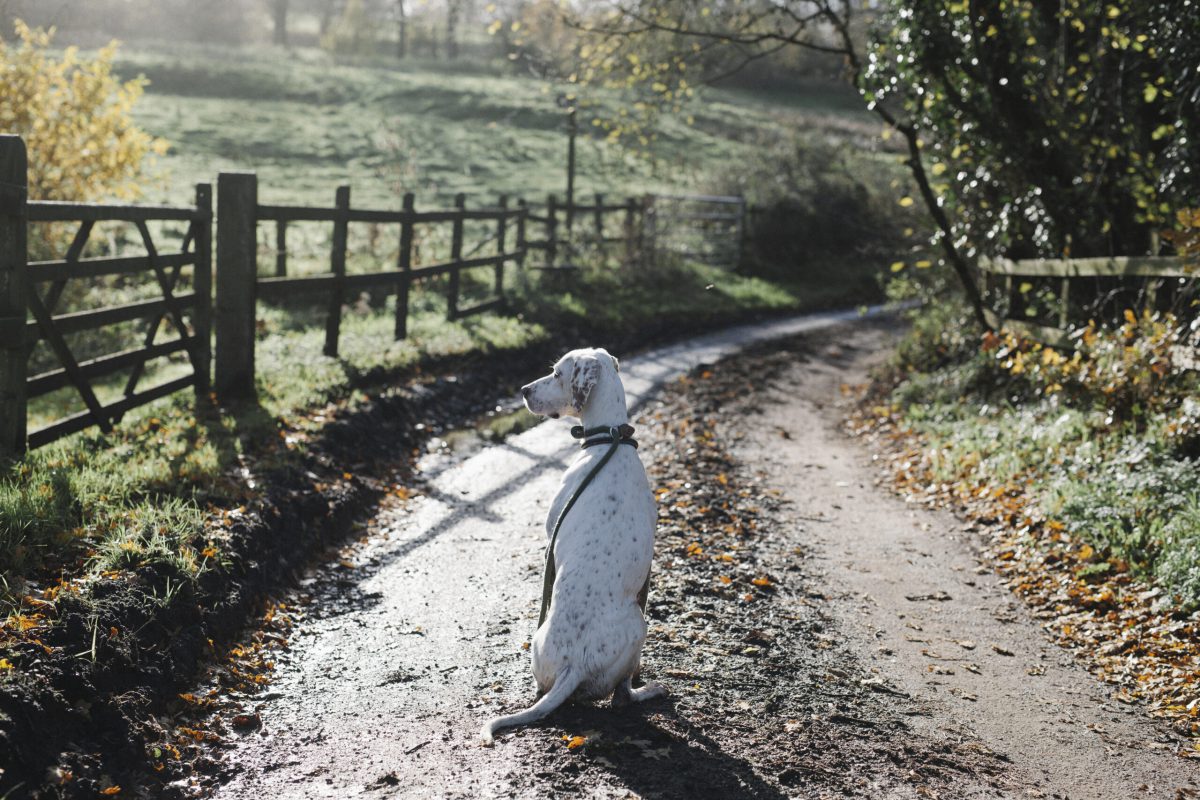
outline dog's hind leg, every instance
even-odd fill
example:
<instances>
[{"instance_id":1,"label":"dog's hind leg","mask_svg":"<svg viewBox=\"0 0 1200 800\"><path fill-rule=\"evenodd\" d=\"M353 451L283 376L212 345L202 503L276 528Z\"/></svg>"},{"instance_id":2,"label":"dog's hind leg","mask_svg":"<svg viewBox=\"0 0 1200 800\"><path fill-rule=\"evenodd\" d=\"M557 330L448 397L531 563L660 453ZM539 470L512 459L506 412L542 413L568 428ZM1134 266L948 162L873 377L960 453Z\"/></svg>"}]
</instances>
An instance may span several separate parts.
<instances>
[{"instance_id":1,"label":"dog's hind leg","mask_svg":"<svg viewBox=\"0 0 1200 800\"><path fill-rule=\"evenodd\" d=\"M638 703L668 696L669 692L665 686L656 682L648 682L643 686L636 689L632 687L632 674L623 679L618 685L615 691L611 702L614 707L621 707L634 703Z\"/></svg>"},{"instance_id":2,"label":"dog's hind leg","mask_svg":"<svg viewBox=\"0 0 1200 800\"><path fill-rule=\"evenodd\" d=\"M483 726L481 733L482 742L487 746L494 743L494 734L501 728L527 724L538 720L546 716L565 702L578 687L581 679L575 676L575 672L569 665L555 680L551 689L527 710L515 714L499 717L490 721Z\"/></svg>"}]
</instances>

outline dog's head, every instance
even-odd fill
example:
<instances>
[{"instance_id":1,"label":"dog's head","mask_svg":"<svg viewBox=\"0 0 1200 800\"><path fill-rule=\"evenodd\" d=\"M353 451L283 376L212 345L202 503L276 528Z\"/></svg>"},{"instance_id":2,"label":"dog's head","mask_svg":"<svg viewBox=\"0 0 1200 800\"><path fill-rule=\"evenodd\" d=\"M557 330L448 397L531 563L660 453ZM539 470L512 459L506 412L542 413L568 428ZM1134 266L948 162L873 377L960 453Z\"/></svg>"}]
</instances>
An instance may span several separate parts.
<instances>
[{"instance_id":1,"label":"dog's head","mask_svg":"<svg viewBox=\"0 0 1200 800\"><path fill-rule=\"evenodd\" d=\"M586 348L569 352L555 363L551 374L525 385L521 391L526 406L532 413L557 419L561 416L581 417L584 409L598 384L609 374L615 377L619 371L619 361L603 349Z\"/></svg>"}]
</instances>

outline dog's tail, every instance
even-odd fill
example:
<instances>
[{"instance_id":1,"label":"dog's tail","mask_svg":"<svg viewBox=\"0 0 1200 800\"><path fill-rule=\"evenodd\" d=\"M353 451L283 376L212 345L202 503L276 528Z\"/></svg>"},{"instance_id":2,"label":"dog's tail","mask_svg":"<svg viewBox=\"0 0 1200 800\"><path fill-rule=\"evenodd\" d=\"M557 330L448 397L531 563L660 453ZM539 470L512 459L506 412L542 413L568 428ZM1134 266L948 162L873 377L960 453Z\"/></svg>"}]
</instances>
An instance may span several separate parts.
<instances>
[{"instance_id":1,"label":"dog's tail","mask_svg":"<svg viewBox=\"0 0 1200 800\"><path fill-rule=\"evenodd\" d=\"M539 699L533 706L526 710L515 714L498 717L490 721L483 726L481 733L482 740L485 745L492 745L495 732L502 728L523 725L539 720L549 714L565 702L578 687L580 679L576 677L572 668L568 666L556 679L550 691Z\"/></svg>"}]
</instances>

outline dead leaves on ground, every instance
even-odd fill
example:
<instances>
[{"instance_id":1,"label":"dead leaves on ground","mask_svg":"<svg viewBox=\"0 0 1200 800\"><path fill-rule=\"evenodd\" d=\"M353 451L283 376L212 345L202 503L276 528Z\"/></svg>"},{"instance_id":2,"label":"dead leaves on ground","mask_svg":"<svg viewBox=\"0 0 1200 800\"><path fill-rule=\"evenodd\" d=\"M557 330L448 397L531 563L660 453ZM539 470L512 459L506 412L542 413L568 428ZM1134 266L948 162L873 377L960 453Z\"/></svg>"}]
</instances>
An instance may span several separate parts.
<instances>
[{"instance_id":1,"label":"dead leaves on ground","mask_svg":"<svg viewBox=\"0 0 1200 800\"><path fill-rule=\"evenodd\" d=\"M1004 582L1031 607L1049 634L1074 652L1098 678L1114 687L1116 701L1141 705L1153 716L1167 720L1174 732L1183 738L1175 752L1182 756L1200 760L1200 613L1182 617L1169 606L1156 602L1160 592L1132 578L1126 564L1117 563L1098 573L1094 568L1098 556L1092 547L1073 540L1062 523L1042 516L1027 486L1037 477L1031 474L1000 486L941 481L934 476L933 464L936 457L921 438L903 425L897 409L889 406L863 406L848 420L851 432L870 441L884 466L886 480L910 502L929 507L953 507L973 521L970 527L990 539L985 556ZM992 650L1008 657L1014 653L993 643ZM1030 668L1029 675L1042 675L1045 669Z\"/></svg>"}]
</instances>

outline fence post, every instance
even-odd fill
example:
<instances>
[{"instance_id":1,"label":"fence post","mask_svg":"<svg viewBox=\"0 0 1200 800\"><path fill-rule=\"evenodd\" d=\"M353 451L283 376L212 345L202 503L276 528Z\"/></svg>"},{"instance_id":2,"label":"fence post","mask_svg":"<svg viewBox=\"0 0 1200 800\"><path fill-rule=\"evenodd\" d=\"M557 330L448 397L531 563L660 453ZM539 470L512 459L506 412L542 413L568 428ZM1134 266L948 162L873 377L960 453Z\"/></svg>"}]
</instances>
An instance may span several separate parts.
<instances>
[{"instance_id":1,"label":"fence post","mask_svg":"<svg viewBox=\"0 0 1200 800\"><path fill-rule=\"evenodd\" d=\"M286 277L287 273L287 228L288 222L284 219L276 220L276 260L275 275L278 277Z\"/></svg>"},{"instance_id":2,"label":"fence post","mask_svg":"<svg viewBox=\"0 0 1200 800\"><path fill-rule=\"evenodd\" d=\"M336 217L333 230L331 260L331 270L333 274L333 281L326 324L326 334L323 352L327 357L337 357L342 307L345 301L345 281L350 199L350 186L341 186L336 189L335 200Z\"/></svg>"},{"instance_id":3,"label":"fence post","mask_svg":"<svg viewBox=\"0 0 1200 800\"><path fill-rule=\"evenodd\" d=\"M656 263L657 246L656 213L654 195L647 194L642 199L642 214L641 249L643 265L653 267Z\"/></svg>"},{"instance_id":4,"label":"fence post","mask_svg":"<svg viewBox=\"0 0 1200 800\"><path fill-rule=\"evenodd\" d=\"M626 252L626 266L631 268L636 259L637 247L636 229L635 225L636 213L638 207L636 198L628 197L626 204L624 226L624 233Z\"/></svg>"},{"instance_id":5,"label":"fence post","mask_svg":"<svg viewBox=\"0 0 1200 800\"><path fill-rule=\"evenodd\" d=\"M596 232L596 244L598 248L603 246L604 242L604 224L602 208L604 199L603 193L595 193L594 197L595 203L594 219Z\"/></svg>"},{"instance_id":6,"label":"fence post","mask_svg":"<svg viewBox=\"0 0 1200 800\"><path fill-rule=\"evenodd\" d=\"M216 339L214 374L214 387L221 400L253 399L255 395L255 352L257 253L256 227L257 217L257 176L253 173L219 173L217 189L217 246L216 297L214 318Z\"/></svg>"},{"instance_id":7,"label":"fence post","mask_svg":"<svg viewBox=\"0 0 1200 800\"><path fill-rule=\"evenodd\" d=\"M465 206L465 194L459 192L454 199L454 207L457 213L453 221L451 251L450 259L454 265L450 272L449 282L447 319L452 321L457 318L461 268L457 265L462 261L463 231L464 226L463 213Z\"/></svg>"},{"instance_id":8,"label":"fence post","mask_svg":"<svg viewBox=\"0 0 1200 800\"><path fill-rule=\"evenodd\" d=\"M528 206L526 201L522 198L517 200L518 214L516 221L516 261L518 272L518 278L522 287L527 286L527 276L525 270L525 266L527 251L527 228Z\"/></svg>"},{"instance_id":9,"label":"fence post","mask_svg":"<svg viewBox=\"0 0 1200 800\"><path fill-rule=\"evenodd\" d=\"M0 458L17 458L26 451L27 402L26 382L27 358L25 350L28 282L27 261L27 156L24 142L19 136L3 135L0 139Z\"/></svg>"},{"instance_id":10,"label":"fence post","mask_svg":"<svg viewBox=\"0 0 1200 800\"><path fill-rule=\"evenodd\" d=\"M398 268L403 274L400 278L397 289L395 315L395 340L406 339L409 299L411 288L412 247L414 236L414 224L413 219L415 199L413 193L405 193L403 197L403 210L405 217L401 223Z\"/></svg>"},{"instance_id":11,"label":"fence post","mask_svg":"<svg viewBox=\"0 0 1200 800\"><path fill-rule=\"evenodd\" d=\"M507 195L500 195L499 201L500 214L497 225L497 250L500 260L495 267L494 295L498 298L503 298L504 274L506 259L506 244L508 201Z\"/></svg>"},{"instance_id":12,"label":"fence post","mask_svg":"<svg viewBox=\"0 0 1200 800\"><path fill-rule=\"evenodd\" d=\"M213 209L211 184L201 183L196 186L195 201L199 219L194 223L194 246L195 260L193 278L193 288L195 296L195 304L192 316L196 346L195 381L195 391L198 398L202 399L208 395L211 387L212 333L212 239Z\"/></svg>"},{"instance_id":13,"label":"fence post","mask_svg":"<svg viewBox=\"0 0 1200 800\"><path fill-rule=\"evenodd\" d=\"M545 224L546 234L546 268L553 269L556 261L557 251L557 197L553 194L549 194L547 201L547 220Z\"/></svg>"},{"instance_id":14,"label":"fence post","mask_svg":"<svg viewBox=\"0 0 1200 800\"><path fill-rule=\"evenodd\" d=\"M738 213L736 232L736 260L732 266L735 272L741 273L743 270L745 254L745 246L748 228L746 224L747 210L746 200L743 196L739 196Z\"/></svg>"}]
</instances>

